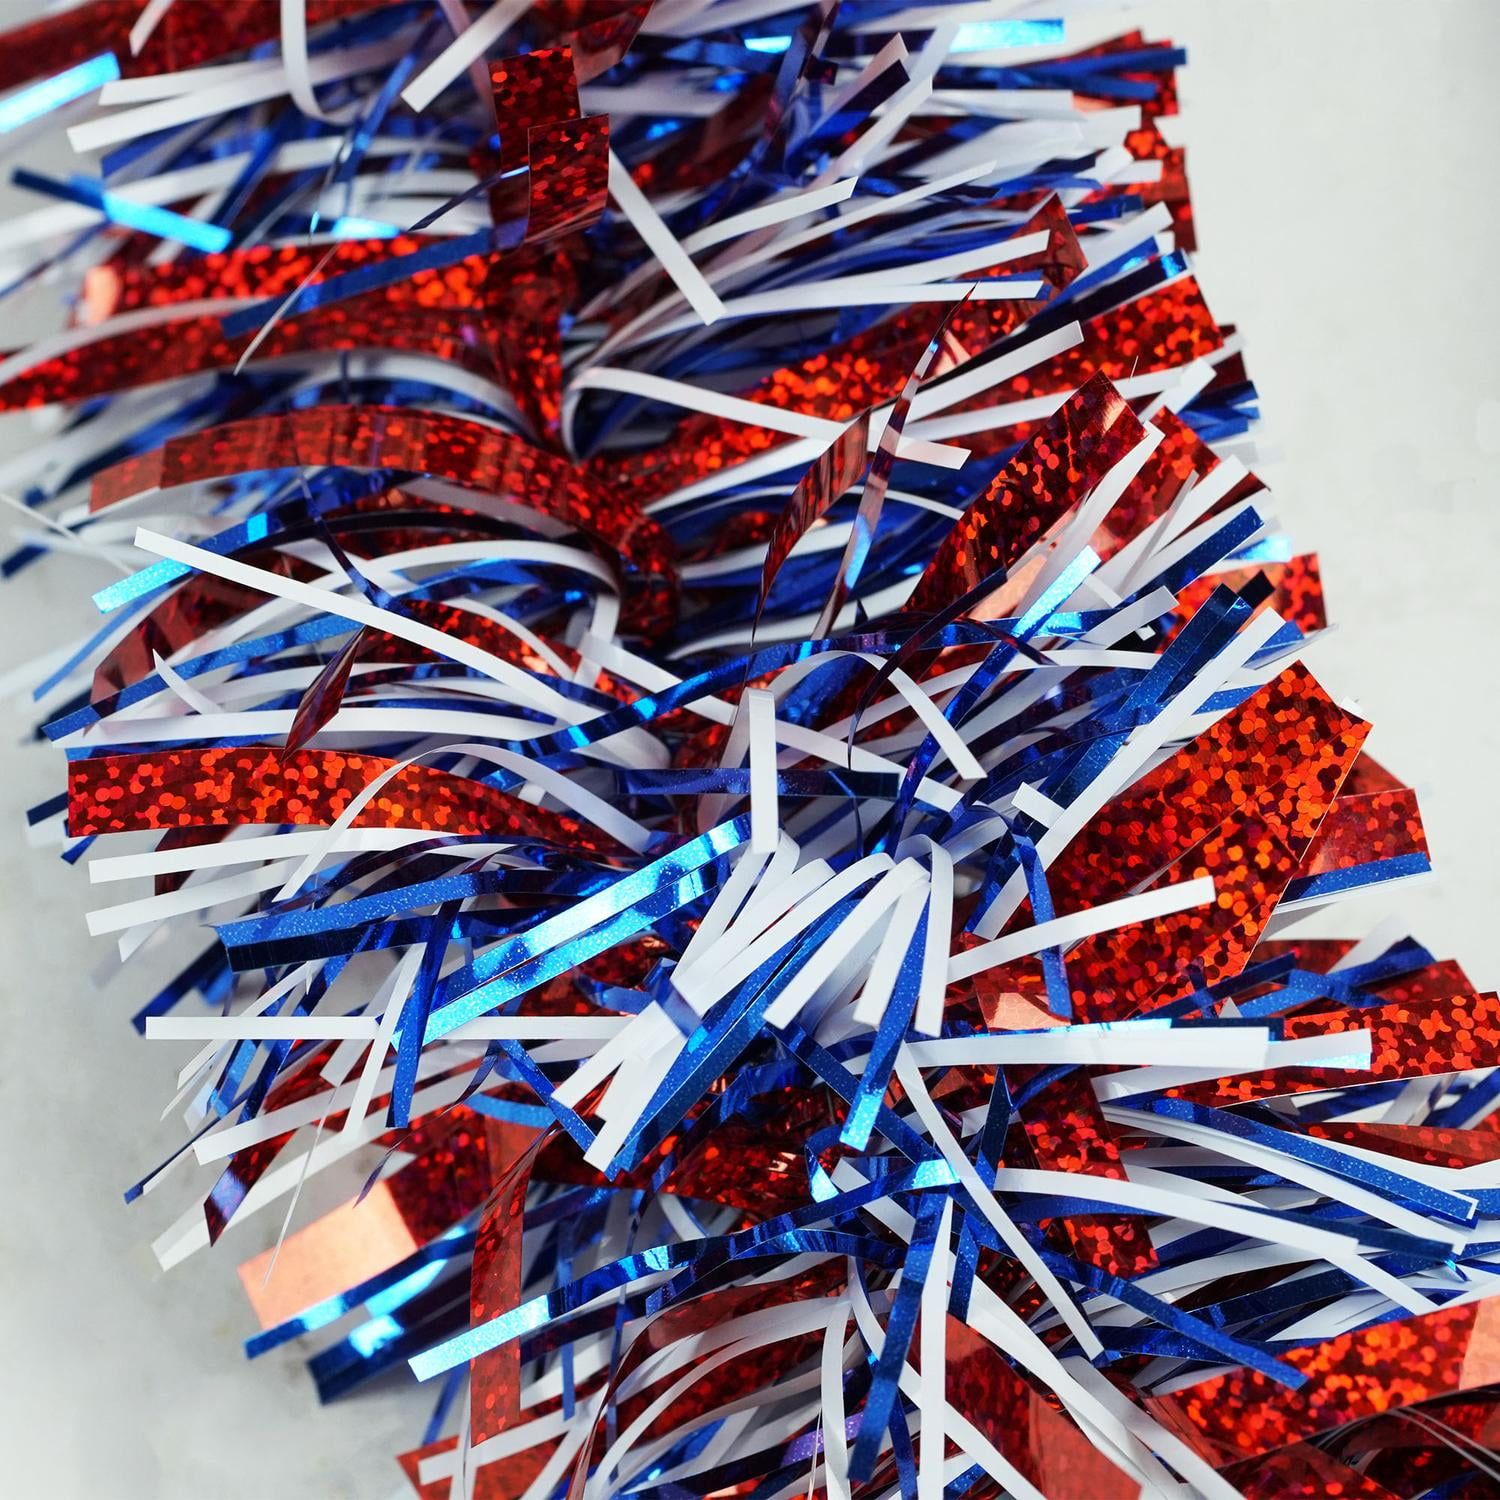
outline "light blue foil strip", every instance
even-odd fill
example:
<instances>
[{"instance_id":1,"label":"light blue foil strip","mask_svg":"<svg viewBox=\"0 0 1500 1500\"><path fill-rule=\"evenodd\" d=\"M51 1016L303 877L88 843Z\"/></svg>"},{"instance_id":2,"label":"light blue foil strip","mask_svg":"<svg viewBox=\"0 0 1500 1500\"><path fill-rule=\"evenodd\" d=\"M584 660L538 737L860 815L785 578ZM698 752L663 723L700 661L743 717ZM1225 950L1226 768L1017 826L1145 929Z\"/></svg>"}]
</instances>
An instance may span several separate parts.
<instances>
[{"instance_id":1,"label":"light blue foil strip","mask_svg":"<svg viewBox=\"0 0 1500 1500\"><path fill-rule=\"evenodd\" d=\"M9 132L99 88L120 78L119 65L113 53L103 53L58 74L15 92L0 101L0 133Z\"/></svg>"}]
</instances>

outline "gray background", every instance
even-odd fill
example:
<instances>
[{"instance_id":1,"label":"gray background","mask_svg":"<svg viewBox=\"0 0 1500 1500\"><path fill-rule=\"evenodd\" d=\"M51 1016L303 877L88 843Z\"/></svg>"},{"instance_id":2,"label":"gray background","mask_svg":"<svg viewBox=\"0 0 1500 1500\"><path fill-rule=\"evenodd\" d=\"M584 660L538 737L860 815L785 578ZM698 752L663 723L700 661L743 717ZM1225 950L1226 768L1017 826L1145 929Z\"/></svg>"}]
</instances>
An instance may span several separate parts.
<instances>
[{"instance_id":1,"label":"gray background","mask_svg":"<svg viewBox=\"0 0 1500 1500\"><path fill-rule=\"evenodd\" d=\"M1476 0L1161 0L1132 11L1153 36L1172 35L1192 53L1182 81L1183 125L1203 247L1197 262L1212 309L1244 332L1265 418L1257 432L1281 527L1321 552L1329 604L1339 626L1308 658L1313 671L1376 722L1373 753L1421 789L1439 880L1360 901L1313 931L1359 933L1397 906L1436 953L1457 956L1484 986L1499 975L1494 758L1500 727L1493 639L1494 569L1500 561L1500 389L1494 150L1500 118L1500 3ZM126 1211L119 1191L162 1157L175 1132L153 1126L186 1048L139 1043L125 1026L142 975L100 992L88 980L111 950L84 935L87 877L19 844L21 810L59 788L61 761L10 736L0 743L6 857L0 867L0 1001L6 1062L0 1096L5 1161L0 1229L0 1494L142 1500L357 1497L383 1500L403 1489L390 1455L418 1440L428 1398L390 1387L319 1412L295 1348L246 1366L238 1346L253 1325L232 1265L255 1248L245 1236L162 1277L146 1245L167 1218L152 1201ZM0 587L0 669L53 645L100 575L66 565ZM0 18L13 25L35 8L0 0Z\"/></svg>"}]
</instances>

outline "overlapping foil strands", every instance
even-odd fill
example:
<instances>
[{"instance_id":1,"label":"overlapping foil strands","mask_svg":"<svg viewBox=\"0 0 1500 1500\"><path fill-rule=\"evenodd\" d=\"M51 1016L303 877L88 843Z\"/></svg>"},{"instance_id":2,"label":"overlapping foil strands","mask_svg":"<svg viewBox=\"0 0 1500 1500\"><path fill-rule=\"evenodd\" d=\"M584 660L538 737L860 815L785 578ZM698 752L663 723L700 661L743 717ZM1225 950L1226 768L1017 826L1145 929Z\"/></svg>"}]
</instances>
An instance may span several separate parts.
<instances>
[{"instance_id":1,"label":"overlapping foil strands","mask_svg":"<svg viewBox=\"0 0 1500 1500\"><path fill-rule=\"evenodd\" d=\"M0 476L31 512L4 571L105 562L98 630L25 675L68 782L31 820L102 888L87 923L125 961L178 952L179 972L135 1014L146 1036L181 1043L183 1142L126 1196L176 1171L197 1193L153 1243L166 1268L227 1238L255 1317L250 1356L303 1340L324 1400L409 1364L430 1397L399 1464L422 1500L825 1495L831 1500L1343 1495L1469 1499L1494 1492L1500 1228L1500 1002L1392 924L1355 943L1302 940L1299 914L1429 868L1415 797L1367 753L1368 730L1300 661L1327 622L1317 564L1277 533L1245 439L1256 407L1233 330L1215 321L1188 264L1194 222L1174 130L1176 49L1134 33L1095 44L1085 6L832 2L152 4L90 0L6 35L0 121L13 152L59 124L86 157L70 179L16 169L43 201L0 230L6 294L66 289L68 328L0 360L0 406L41 425Z\"/></svg>"}]
</instances>

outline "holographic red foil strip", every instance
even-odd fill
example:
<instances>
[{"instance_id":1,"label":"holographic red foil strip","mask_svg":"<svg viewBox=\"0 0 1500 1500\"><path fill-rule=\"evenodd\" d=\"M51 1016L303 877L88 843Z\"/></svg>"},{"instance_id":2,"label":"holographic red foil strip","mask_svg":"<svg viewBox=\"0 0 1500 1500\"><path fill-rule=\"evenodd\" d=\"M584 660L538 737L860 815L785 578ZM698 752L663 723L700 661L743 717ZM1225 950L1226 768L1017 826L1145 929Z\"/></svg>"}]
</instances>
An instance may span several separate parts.
<instances>
[{"instance_id":1,"label":"holographic red foil strip","mask_svg":"<svg viewBox=\"0 0 1500 1500\"><path fill-rule=\"evenodd\" d=\"M1351 1010L1333 1010L1287 1017L1284 1034L1288 1040L1369 1029L1372 1049L1370 1068L1292 1067L1247 1074L1167 1091L1174 1095L1207 1103L1245 1103L1257 1099L1407 1078L1432 1076L1500 1065L1500 998L1490 992Z\"/></svg>"},{"instance_id":2,"label":"holographic red foil strip","mask_svg":"<svg viewBox=\"0 0 1500 1500\"><path fill-rule=\"evenodd\" d=\"M1307 876L1322 874L1374 861L1414 854L1427 855L1428 846L1414 790L1398 787L1392 790L1340 797L1325 818L1300 867L1299 874Z\"/></svg>"},{"instance_id":3,"label":"holographic red foil strip","mask_svg":"<svg viewBox=\"0 0 1500 1500\"><path fill-rule=\"evenodd\" d=\"M491 64L490 71L498 134L497 169L525 165L528 160L527 133L533 126L579 118L581 112L571 47L546 48L509 57Z\"/></svg>"},{"instance_id":4,"label":"holographic red foil strip","mask_svg":"<svg viewBox=\"0 0 1500 1500\"><path fill-rule=\"evenodd\" d=\"M1214 1464L1268 1453L1335 1427L1396 1408L1489 1384L1500 1378L1500 1299L1491 1299L1378 1325L1306 1348L1287 1350L1279 1356L1308 1378L1305 1384L1293 1392L1254 1371L1242 1368L1146 1403Z\"/></svg>"},{"instance_id":5,"label":"holographic red foil strip","mask_svg":"<svg viewBox=\"0 0 1500 1500\"><path fill-rule=\"evenodd\" d=\"M342 705L350 674L364 642L365 627L361 627L336 651L306 690L299 704L285 742L286 752L295 752L307 744L337 713Z\"/></svg>"},{"instance_id":6,"label":"holographic red foil strip","mask_svg":"<svg viewBox=\"0 0 1500 1500\"><path fill-rule=\"evenodd\" d=\"M609 129L607 116L599 115L531 127L527 142L530 161L528 239L540 239L589 224L602 214L607 204Z\"/></svg>"},{"instance_id":7,"label":"holographic red foil strip","mask_svg":"<svg viewBox=\"0 0 1500 1500\"><path fill-rule=\"evenodd\" d=\"M1333 803L1369 732L1369 725L1336 705L1306 669L1293 664L1144 777L1090 821L1047 873L1054 900L1063 909L1090 905L1139 887L1143 880L1168 868L1260 793L1282 788L1265 816L1274 817L1282 837L1289 843L1310 841Z\"/></svg>"},{"instance_id":8,"label":"holographic red foil strip","mask_svg":"<svg viewBox=\"0 0 1500 1500\"><path fill-rule=\"evenodd\" d=\"M1150 1011L1192 993L1196 988L1234 977L1244 969L1268 919L1297 869L1297 855L1282 835L1272 794L1259 800L1188 854L1174 871L1172 881L1208 877L1214 881L1214 902L1147 923L1133 924L1087 940L1069 955L1069 978L1075 981L1074 1004L1081 1019L1098 1022L1121 1020Z\"/></svg>"},{"instance_id":9,"label":"holographic red foil strip","mask_svg":"<svg viewBox=\"0 0 1500 1500\"><path fill-rule=\"evenodd\" d=\"M487 1140L492 1121L460 1105L436 1118L419 1119L409 1131L391 1133L391 1142L415 1160L382 1178L380 1185L388 1189L397 1213L417 1244L426 1244L455 1225L481 1204L491 1192L494 1180Z\"/></svg>"},{"instance_id":10,"label":"holographic red foil strip","mask_svg":"<svg viewBox=\"0 0 1500 1500\"><path fill-rule=\"evenodd\" d=\"M1187 424L1166 408L1152 414L1151 423L1164 437L1102 521L1090 544L1104 562L1164 515L1189 481L1199 482L1218 466L1220 459ZM1207 513L1244 497L1244 489L1259 489L1259 483L1252 478ZM1205 599L1211 588L1202 593Z\"/></svg>"},{"instance_id":11,"label":"holographic red foil strip","mask_svg":"<svg viewBox=\"0 0 1500 1500\"><path fill-rule=\"evenodd\" d=\"M224 337L217 315L173 320L100 339L46 361L0 385L0 411L87 400L105 394L217 370L233 369L256 336ZM492 346L499 330L493 317L482 311L388 306L381 295L340 302L279 323L256 346L250 365L301 355L393 351L423 355L493 379L497 368Z\"/></svg>"},{"instance_id":12,"label":"holographic red foil strip","mask_svg":"<svg viewBox=\"0 0 1500 1500\"><path fill-rule=\"evenodd\" d=\"M344 273L418 251L431 242L422 236L400 235L391 238L342 240L333 245L308 247L296 244L262 244L187 257L165 263L126 267L102 266L89 269L86 305L94 315L89 321L143 308L209 300L285 298L305 283L313 285ZM380 290L379 296L390 306L462 309L480 306L480 293L491 264L501 257L473 255L445 268L421 270Z\"/></svg>"},{"instance_id":13,"label":"holographic red foil strip","mask_svg":"<svg viewBox=\"0 0 1500 1500\"><path fill-rule=\"evenodd\" d=\"M199 826L332 824L369 782L398 763L392 760L328 750L283 751L272 747L188 748L72 761L69 766L68 823L73 835ZM593 853L613 852L614 842L573 818L535 807L489 787L420 764L403 767L356 816L355 827L412 828L457 835L488 834L500 839L543 840Z\"/></svg>"},{"instance_id":14,"label":"holographic red foil strip","mask_svg":"<svg viewBox=\"0 0 1500 1500\"><path fill-rule=\"evenodd\" d=\"M975 411L1073 391L1101 374L1117 385L1140 376L1176 369L1215 352L1224 342L1224 333L1211 317L1195 278L1187 276L1082 323L1083 341L1003 383L949 407L944 415ZM996 453L1033 435L1041 423L1033 418L966 435L964 442L976 455Z\"/></svg>"},{"instance_id":15,"label":"holographic red foil strip","mask_svg":"<svg viewBox=\"0 0 1500 1500\"><path fill-rule=\"evenodd\" d=\"M1059 910L1080 909L1143 887L1170 871L1171 882L1207 875L1215 879L1215 904L1087 938L1069 953L1068 968L1078 1017L1093 1021L1119 1020L1180 998L1198 986L1239 974L1358 755L1370 726L1339 709L1305 670L1293 665L1136 784L1087 825L1049 871L1049 885ZM1041 994L1040 965L1032 959L980 974L976 984L991 1025L1007 993Z\"/></svg>"},{"instance_id":16,"label":"holographic red foil strip","mask_svg":"<svg viewBox=\"0 0 1500 1500\"><path fill-rule=\"evenodd\" d=\"M1478 1126L1459 1129L1428 1125L1399 1125L1368 1121L1337 1121L1307 1124L1304 1128L1310 1135L1410 1162L1450 1169L1460 1169L1500 1159L1500 1129L1492 1115Z\"/></svg>"},{"instance_id":17,"label":"holographic red foil strip","mask_svg":"<svg viewBox=\"0 0 1500 1500\"><path fill-rule=\"evenodd\" d=\"M1307 633L1325 628L1328 622L1317 555L1305 554L1281 563L1268 563L1233 569L1200 579L1178 592L1175 612L1185 624L1217 586L1224 586L1239 591L1257 577L1263 577L1271 587L1270 594L1256 607L1255 614L1269 608Z\"/></svg>"},{"instance_id":18,"label":"holographic red foil strip","mask_svg":"<svg viewBox=\"0 0 1500 1500\"><path fill-rule=\"evenodd\" d=\"M1139 1485L1115 1467L1066 1416L1015 1372L1003 1356L971 1328L950 1315L946 1322L947 1398L958 1412L974 1425L1038 1490L1049 1496L1087 1497L1091 1500L1137 1500Z\"/></svg>"},{"instance_id":19,"label":"holographic red foil strip","mask_svg":"<svg viewBox=\"0 0 1500 1500\"><path fill-rule=\"evenodd\" d=\"M763 562L758 604L764 606L778 572L802 536L858 479L866 466L869 431L868 416L863 416L845 428L838 438L818 457L798 482L785 508L777 518L767 542L766 558Z\"/></svg>"},{"instance_id":20,"label":"holographic red foil strip","mask_svg":"<svg viewBox=\"0 0 1500 1500\"><path fill-rule=\"evenodd\" d=\"M132 56L128 35L141 14L141 0L94 0L5 32L6 45L0 57L0 90L7 90L75 65L106 50L114 52L125 76L167 73L196 67L279 36L281 25L280 7L263 0L216 0L212 3L175 3L162 17L138 56ZM400 0L306 0L305 11L309 28L397 4Z\"/></svg>"},{"instance_id":21,"label":"holographic red foil strip","mask_svg":"<svg viewBox=\"0 0 1500 1500\"><path fill-rule=\"evenodd\" d=\"M1010 567L1144 438L1144 428L1106 377L1096 376L1069 398L1045 426L1035 434L956 523L920 577L908 607L914 610L932 612Z\"/></svg>"},{"instance_id":22,"label":"holographic red foil strip","mask_svg":"<svg viewBox=\"0 0 1500 1500\"><path fill-rule=\"evenodd\" d=\"M1128 1177L1085 1068L1068 1071L1042 1088L1021 1109L1021 1119L1038 1168L1094 1175L1121 1181ZM1070 1215L1058 1221L1074 1256L1112 1276L1133 1277L1155 1268L1159 1262L1143 1221L1120 1215Z\"/></svg>"},{"instance_id":23,"label":"holographic red foil strip","mask_svg":"<svg viewBox=\"0 0 1500 1500\"><path fill-rule=\"evenodd\" d=\"M1240 1491L1246 1500L1330 1500L1399 1500L1397 1494L1310 1444L1298 1444L1260 1458L1233 1465L1224 1472L1224 1477Z\"/></svg>"},{"instance_id":24,"label":"holographic red foil strip","mask_svg":"<svg viewBox=\"0 0 1500 1500\"><path fill-rule=\"evenodd\" d=\"M577 530L595 542L605 559L623 558L631 567L624 604L627 618L642 629L670 609L675 579L667 535L622 493L611 493L588 472L509 434L465 418L392 407L324 406L280 415L251 418L172 439L161 448L104 470L94 478L90 508L99 510L148 491L264 469L334 466L396 470L432 476L524 507Z\"/></svg>"},{"instance_id":25,"label":"holographic red foil strip","mask_svg":"<svg viewBox=\"0 0 1500 1500\"><path fill-rule=\"evenodd\" d=\"M474 1327L518 1305L522 1286L522 1235L523 1213L533 1167L548 1137L529 1127L487 1120L486 1128L491 1170L497 1186L478 1228L471 1281L470 1312ZM480 1442L516 1424L520 1418L521 1361L519 1343L512 1342L482 1355L470 1366L471 1440Z\"/></svg>"}]
</instances>

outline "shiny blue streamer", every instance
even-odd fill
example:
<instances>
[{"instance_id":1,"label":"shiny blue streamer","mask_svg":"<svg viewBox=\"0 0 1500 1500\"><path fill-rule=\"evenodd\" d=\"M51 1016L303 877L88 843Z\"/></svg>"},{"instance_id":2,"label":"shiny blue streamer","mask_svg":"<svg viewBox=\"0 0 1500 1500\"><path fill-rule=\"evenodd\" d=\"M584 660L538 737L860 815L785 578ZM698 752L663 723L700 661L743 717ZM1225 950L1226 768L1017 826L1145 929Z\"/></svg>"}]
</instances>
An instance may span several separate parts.
<instances>
[{"instance_id":1,"label":"shiny blue streamer","mask_svg":"<svg viewBox=\"0 0 1500 1500\"><path fill-rule=\"evenodd\" d=\"M1041 1255L1052 1270L1064 1278L1103 1293L1147 1314L1159 1326L1170 1330L1194 1344L1197 1357L1246 1366L1287 1389L1297 1390L1307 1382L1308 1376L1253 1342L1226 1335L1211 1322L1157 1298L1126 1278L1111 1275L1087 1263L1044 1250Z\"/></svg>"},{"instance_id":2,"label":"shiny blue streamer","mask_svg":"<svg viewBox=\"0 0 1500 1500\"><path fill-rule=\"evenodd\" d=\"M861 1482L871 1479L898 1395L898 1384L916 1324L923 1285L936 1250L943 1205L942 1198L928 1198L918 1210L898 1290L886 1321L884 1341L863 1411L859 1434L849 1456L849 1475L852 1481Z\"/></svg>"},{"instance_id":3,"label":"shiny blue streamer","mask_svg":"<svg viewBox=\"0 0 1500 1500\"><path fill-rule=\"evenodd\" d=\"M97 210L110 222L163 239L174 240L199 251L212 252L226 249L231 241L230 232L222 226L190 218L163 207L141 203L108 191L99 183L77 176L63 181L18 167L11 176L16 185Z\"/></svg>"},{"instance_id":4,"label":"shiny blue streamer","mask_svg":"<svg viewBox=\"0 0 1500 1500\"><path fill-rule=\"evenodd\" d=\"M717 864L749 837L749 816L745 815L720 825L660 859L620 879L587 900L478 956L473 963L444 981L441 1004L428 1022L426 1039L428 1043L513 997L521 980L512 978L512 971L534 972L543 963L561 962L561 969L573 967L592 930L616 918L633 924L634 931L701 894L708 886L699 873L705 865ZM548 949L559 933L583 928L582 933L549 954Z\"/></svg>"},{"instance_id":5,"label":"shiny blue streamer","mask_svg":"<svg viewBox=\"0 0 1500 1500\"><path fill-rule=\"evenodd\" d=\"M301 1312L248 1338L244 1346L247 1357L253 1359L296 1338L323 1328L380 1295L405 1289L408 1297L429 1285L447 1262L472 1253L475 1242L474 1231L456 1231L432 1241L385 1270L343 1291L312 1305ZM378 1314L388 1310L384 1304L376 1304L370 1309ZM432 1272L425 1280L417 1280L422 1272Z\"/></svg>"},{"instance_id":6,"label":"shiny blue streamer","mask_svg":"<svg viewBox=\"0 0 1500 1500\"><path fill-rule=\"evenodd\" d=\"M1017 831L1013 831L1012 837L1025 878L1034 923L1041 924L1052 920L1056 915L1044 866L1032 839ZM1048 947L1039 953L1051 1014L1064 1019L1072 1019L1072 1000L1065 959L1062 947Z\"/></svg>"},{"instance_id":7,"label":"shiny blue streamer","mask_svg":"<svg viewBox=\"0 0 1500 1500\"><path fill-rule=\"evenodd\" d=\"M919 994L929 911L924 909L907 951L903 957L889 1001L879 1023L867 1063L849 1107L840 1135L841 1144L856 1151L863 1151L867 1146L882 1108L900 1047L905 1040Z\"/></svg>"},{"instance_id":8,"label":"shiny blue streamer","mask_svg":"<svg viewBox=\"0 0 1500 1500\"><path fill-rule=\"evenodd\" d=\"M1370 861L1343 869L1295 879L1289 883L1282 897L1282 903L1318 900L1383 883L1430 872L1432 863L1426 853L1415 853Z\"/></svg>"},{"instance_id":9,"label":"shiny blue streamer","mask_svg":"<svg viewBox=\"0 0 1500 1500\"><path fill-rule=\"evenodd\" d=\"M120 78L119 65L113 53L103 53L41 81L11 93L0 102L0 133L7 133Z\"/></svg>"},{"instance_id":10,"label":"shiny blue streamer","mask_svg":"<svg viewBox=\"0 0 1500 1500\"><path fill-rule=\"evenodd\" d=\"M1449 1192L1391 1168L1352 1155L1288 1129L1280 1129L1261 1124L1248 1115L1232 1113L1179 1099L1151 1098L1137 1108L1163 1117L1188 1121L1234 1137L1258 1144L1350 1181L1403 1206L1468 1227L1476 1221L1476 1210L1470 1196Z\"/></svg>"},{"instance_id":11,"label":"shiny blue streamer","mask_svg":"<svg viewBox=\"0 0 1500 1500\"><path fill-rule=\"evenodd\" d=\"M387 1121L390 1128L404 1128L409 1124L411 1105L422 1048L422 1041L439 973L447 950L448 939L462 903L452 900L443 904L430 920L427 939L414 981L401 1013L404 1023L399 1040Z\"/></svg>"},{"instance_id":12,"label":"shiny blue streamer","mask_svg":"<svg viewBox=\"0 0 1500 1500\"><path fill-rule=\"evenodd\" d=\"M1014 629L997 645L943 708L945 720L959 726L1010 665L1018 651L1039 659L1028 643L1098 564L1098 557L1086 547L1071 561L1026 612L1016 620ZM887 849L900 839L916 788L936 759L940 747L935 736L928 734L909 762L880 846Z\"/></svg>"}]
</instances>

